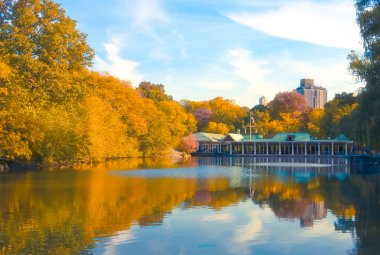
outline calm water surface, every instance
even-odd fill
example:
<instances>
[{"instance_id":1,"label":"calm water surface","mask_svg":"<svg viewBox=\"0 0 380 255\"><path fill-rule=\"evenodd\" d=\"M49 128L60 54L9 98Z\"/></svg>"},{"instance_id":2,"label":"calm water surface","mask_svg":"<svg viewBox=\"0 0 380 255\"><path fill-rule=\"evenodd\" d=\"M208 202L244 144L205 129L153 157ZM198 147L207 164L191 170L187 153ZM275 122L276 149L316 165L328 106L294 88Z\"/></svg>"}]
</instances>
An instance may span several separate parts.
<instances>
[{"instance_id":1,"label":"calm water surface","mask_svg":"<svg viewBox=\"0 0 380 255\"><path fill-rule=\"evenodd\" d=\"M0 254L201 254L380 254L380 177L376 175L356 175L344 160L325 161L321 160L287 159L276 160L245 158L199 158L180 164L172 164L165 162L144 162L137 160L86 169L76 169L33 171L0 174Z\"/></svg>"}]
</instances>

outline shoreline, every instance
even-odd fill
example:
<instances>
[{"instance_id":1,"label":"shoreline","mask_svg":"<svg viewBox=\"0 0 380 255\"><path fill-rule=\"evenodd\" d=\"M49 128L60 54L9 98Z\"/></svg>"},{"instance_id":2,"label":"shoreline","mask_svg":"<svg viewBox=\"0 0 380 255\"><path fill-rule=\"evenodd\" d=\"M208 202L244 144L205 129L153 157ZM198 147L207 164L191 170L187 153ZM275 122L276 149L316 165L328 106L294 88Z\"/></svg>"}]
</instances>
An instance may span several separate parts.
<instances>
[{"instance_id":1,"label":"shoreline","mask_svg":"<svg viewBox=\"0 0 380 255\"><path fill-rule=\"evenodd\" d=\"M76 166L93 166L115 162L121 162L125 160L137 160L146 161L167 160L171 160L171 162L176 163L182 160L186 160L192 157L190 154L178 151L173 149L167 155L154 157L127 157L113 158L109 158L102 160L77 161L75 162L42 162L22 160L10 160L0 159L0 174L2 173L14 171L23 171L45 169L52 168L63 169L68 168L72 168Z\"/></svg>"}]
</instances>

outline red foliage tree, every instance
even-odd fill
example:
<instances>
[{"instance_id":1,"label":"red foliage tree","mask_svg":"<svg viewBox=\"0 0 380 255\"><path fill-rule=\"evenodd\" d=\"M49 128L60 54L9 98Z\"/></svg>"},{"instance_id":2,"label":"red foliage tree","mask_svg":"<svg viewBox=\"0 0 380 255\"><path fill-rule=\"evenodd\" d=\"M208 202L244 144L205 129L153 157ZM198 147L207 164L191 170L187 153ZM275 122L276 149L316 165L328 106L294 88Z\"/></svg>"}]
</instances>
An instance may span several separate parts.
<instances>
[{"instance_id":1,"label":"red foliage tree","mask_svg":"<svg viewBox=\"0 0 380 255\"><path fill-rule=\"evenodd\" d=\"M276 94L275 98L269 103L269 109L271 116L273 119L277 119L280 117L280 113L285 113L304 112L308 110L309 108L307 105L306 98L305 100L304 96L296 92L281 92L277 94Z\"/></svg>"},{"instance_id":2,"label":"red foliage tree","mask_svg":"<svg viewBox=\"0 0 380 255\"><path fill-rule=\"evenodd\" d=\"M189 153L194 152L196 149L196 139L194 135L192 134L190 134L190 135L183 138L182 137L181 145L181 149L186 152Z\"/></svg>"}]
</instances>

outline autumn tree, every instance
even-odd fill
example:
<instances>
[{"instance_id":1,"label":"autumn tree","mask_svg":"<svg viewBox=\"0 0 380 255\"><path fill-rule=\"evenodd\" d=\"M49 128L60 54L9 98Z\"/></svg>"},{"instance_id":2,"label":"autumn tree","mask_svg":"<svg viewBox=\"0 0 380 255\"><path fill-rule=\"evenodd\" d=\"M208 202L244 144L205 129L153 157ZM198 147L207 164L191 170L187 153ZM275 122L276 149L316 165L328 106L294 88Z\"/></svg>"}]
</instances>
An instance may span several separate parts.
<instances>
[{"instance_id":1,"label":"autumn tree","mask_svg":"<svg viewBox=\"0 0 380 255\"><path fill-rule=\"evenodd\" d=\"M266 136L272 136L277 133L284 132L298 132L303 131L303 128L305 120L305 114L308 109L305 98L301 95L295 92L282 92L277 94L273 100L269 103L268 107L259 105L252 108L253 114L255 133Z\"/></svg>"},{"instance_id":2,"label":"autumn tree","mask_svg":"<svg viewBox=\"0 0 380 255\"><path fill-rule=\"evenodd\" d=\"M186 112L178 102L174 101L163 101L158 104L158 108L165 114L165 120L167 124L167 128L169 129L172 139L172 143L174 147L180 143L182 137L186 136L195 131L196 127L196 121L194 115Z\"/></svg>"},{"instance_id":3,"label":"autumn tree","mask_svg":"<svg viewBox=\"0 0 380 255\"><path fill-rule=\"evenodd\" d=\"M172 97L168 95L167 95L165 90L164 85L160 84L156 84L144 81L139 84L138 88L137 88L140 93L146 98L152 99L153 101L158 102L163 101L172 100Z\"/></svg>"},{"instance_id":4,"label":"autumn tree","mask_svg":"<svg viewBox=\"0 0 380 255\"><path fill-rule=\"evenodd\" d=\"M270 102L268 107L272 118L275 119L279 119L281 113L287 113L302 112L308 109L308 108L305 97L304 96L296 92L281 92L277 94L276 94L275 98Z\"/></svg>"},{"instance_id":5,"label":"autumn tree","mask_svg":"<svg viewBox=\"0 0 380 255\"><path fill-rule=\"evenodd\" d=\"M91 133L85 136L92 139L87 147L91 149L88 154L91 158L95 155L99 158L132 157L139 156L152 157L164 155L179 144L182 138L192 132L195 128L195 120L192 114L187 113L178 102L170 100L165 100L157 102L149 98L141 97L140 91L136 90L128 83L119 80L111 76L106 76L93 73L91 77L91 82L96 89L92 91L90 100L86 107L87 119L89 121L85 126L85 130ZM98 108L98 112L94 111Z\"/></svg>"},{"instance_id":6,"label":"autumn tree","mask_svg":"<svg viewBox=\"0 0 380 255\"><path fill-rule=\"evenodd\" d=\"M209 122L223 123L227 126L229 130L234 130L243 128L246 122L245 122L249 113L249 108L245 107L241 107L233 102L232 100L228 100L221 97L217 97L213 99L208 101L198 101L182 100L181 102L183 106L188 112L193 113L198 122L197 131L203 131L206 129Z\"/></svg>"},{"instance_id":7,"label":"autumn tree","mask_svg":"<svg viewBox=\"0 0 380 255\"><path fill-rule=\"evenodd\" d=\"M92 63L93 51L88 45L86 41L86 35L80 32L76 28L76 22L65 15L65 11L57 4L50 0L45 1L33 0L23 0L19 1L4 1L0 2L0 8L1 12L0 21L0 55L3 61L12 67L14 74L19 78L11 84L16 85L29 92L34 98L51 99L59 102L63 100L74 99L85 91L84 84L80 82L78 73L82 71Z\"/></svg>"},{"instance_id":8,"label":"autumn tree","mask_svg":"<svg viewBox=\"0 0 380 255\"><path fill-rule=\"evenodd\" d=\"M282 131L280 132L300 132L302 129L302 113L300 112L293 112L289 113L285 112L280 114L280 118L282 127Z\"/></svg>"},{"instance_id":9,"label":"autumn tree","mask_svg":"<svg viewBox=\"0 0 380 255\"><path fill-rule=\"evenodd\" d=\"M203 107L201 108L199 108L194 111L194 115L198 123L198 130L202 130L206 127L208 123L211 119L212 115L212 111L210 109Z\"/></svg>"},{"instance_id":10,"label":"autumn tree","mask_svg":"<svg viewBox=\"0 0 380 255\"><path fill-rule=\"evenodd\" d=\"M162 155L180 143L182 137L191 133L195 128L195 119L192 113L186 112L178 102L173 101L171 96L167 95L163 85L143 82L136 91L129 83L110 76L88 71L94 54L87 44L85 35L77 30L75 21L65 15L65 11L57 4L50 0L21 0L19 1L0 1L0 159L29 159L47 162L98 161L110 158L133 157L139 156L152 157Z\"/></svg>"},{"instance_id":11,"label":"autumn tree","mask_svg":"<svg viewBox=\"0 0 380 255\"><path fill-rule=\"evenodd\" d=\"M111 76L92 73L89 81L95 89L88 94L82 103L83 111L83 122L82 127L79 131L82 138L80 142L82 145L80 153L77 157L84 160L90 160L101 161L110 158L117 158L141 156L140 145L137 138L148 133L147 122L143 115L143 109L144 103L140 96L130 85Z\"/></svg>"},{"instance_id":12,"label":"autumn tree","mask_svg":"<svg viewBox=\"0 0 380 255\"><path fill-rule=\"evenodd\" d=\"M194 135L195 134L191 134L187 136L182 138L180 146L180 150L182 150L188 153L194 152L196 149L197 148L196 139Z\"/></svg>"},{"instance_id":13,"label":"autumn tree","mask_svg":"<svg viewBox=\"0 0 380 255\"><path fill-rule=\"evenodd\" d=\"M230 130L236 129L240 129L244 121L244 119L249 113L250 110L235 104L229 100L226 100L221 97L217 97L209 101L209 104L213 113L211 121L219 123L223 123L227 125Z\"/></svg>"},{"instance_id":14,"label":"autumn tree","mask_svg":"<svg viewBox=\"0 0 380 255\"><path fill-rule=\"evenodd\" d=\"M306 124L306 128L305 126L306 131L312 135L317 138L322 138L326 137L326 133L325 135L324 130L321 129L321 124L324 117L324 113L325 113L324 109L312 109L307 115Z\"/></svg>"},{"instance_id":15,"label":"autumn tree","mask_svg":"<svg viewBox=\"0 0 380 255\"><path fill-rule=\"evenodd\" d=\"M203 131L210 133L226 134L229 132L229 127L225 124L223 123L209 122L205 130Z\"/></svg>"},{"instance_id":16,"label":"autumn tree","mask_svg":"<svg viewBox=\"0 0 380 255\"><path fill-rule=\"evenodd\" d=\"M47 115L57 114L56 110L60 109L62 116L74 119L78 117L78 111L73 110L89 89L83 81L88 73L87 67L91 65L93 52L86 42L86 35L77 30L75 21L66 16L63 9L52 1L23 0L19 1L0 1L0 64L3 70L0 79L0 89L3 93L3 98L0 103L1 111L4 117L0 119L0 136L7 137L8 145L1 146L0 157L7 158L31 158L33 152L39 151L50 143L44 133L51 127L58 127L64 124L58 122L67 120L59 118L50 119L56 124L41 121ZM53 145L58 147L60 142Z\"/></svg>"}]
</instances>

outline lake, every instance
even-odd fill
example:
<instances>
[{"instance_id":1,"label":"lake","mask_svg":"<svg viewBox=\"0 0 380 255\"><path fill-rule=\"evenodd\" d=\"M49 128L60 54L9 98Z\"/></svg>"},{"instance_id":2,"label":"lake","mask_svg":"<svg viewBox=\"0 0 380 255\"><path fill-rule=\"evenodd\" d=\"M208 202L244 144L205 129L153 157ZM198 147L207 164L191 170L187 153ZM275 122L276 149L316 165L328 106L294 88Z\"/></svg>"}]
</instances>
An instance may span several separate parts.
<instances>
[{"instance_id":1,"label":"lake","mask_svg":"<svg viewBox=\"0 0 380 255\"><path fill-rule=\"evenodd\" d=\"M165 160L149 161L138 159L93 166L79 166L74 169L51 169L2 173L0 177L0 254L301 254L380 254L380 175L358 175L345 159L324 160L318 159L216 158L194 158L188 161L174 164Z\"/></svg>"}]
</instances>

